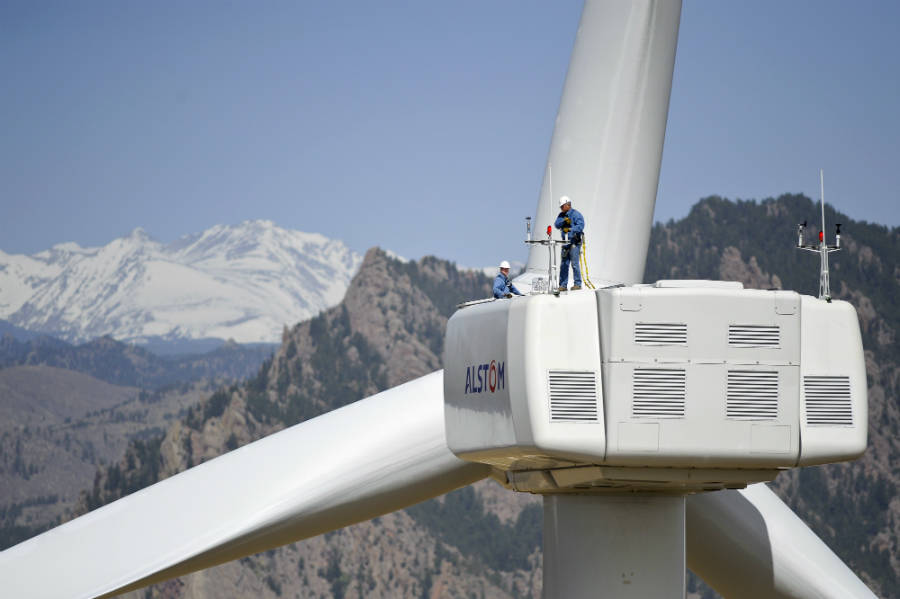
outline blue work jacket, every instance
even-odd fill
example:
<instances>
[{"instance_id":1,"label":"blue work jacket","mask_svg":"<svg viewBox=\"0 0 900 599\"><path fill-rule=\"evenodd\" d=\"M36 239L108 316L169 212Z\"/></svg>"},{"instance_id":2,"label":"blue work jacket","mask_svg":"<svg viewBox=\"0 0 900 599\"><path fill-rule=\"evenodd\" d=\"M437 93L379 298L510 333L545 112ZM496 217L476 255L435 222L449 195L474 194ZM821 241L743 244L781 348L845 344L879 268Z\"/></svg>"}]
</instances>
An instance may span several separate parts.
<instances>
[{"instance_id":1,"label":"blue work jacket","mask_svg":"<svg viewBox=\"0 0 900 599\"><path fill-rule=\"evenodd\" d=\"M493 298L502 298L511 293L517 295L523 295L512 283L509 278L502 273L498 273L494 281L493 288Z\"/></svg>"},{"instance_id":2,"label":"blue work jacket","mask_svg":"<svg viewBox=\"0 0 900 599\"><path fill-rule=\"evenodd\" d=\"M573 208L570 208L567 213L560 212L554 224L555 228L562 230L565 225L564 219L568 217L571 221L568 237L566 233L562 234L563 239L571 238L573 233L583 233L585 224L583 216L581 213Z\"/></svg>"}]
</instances>

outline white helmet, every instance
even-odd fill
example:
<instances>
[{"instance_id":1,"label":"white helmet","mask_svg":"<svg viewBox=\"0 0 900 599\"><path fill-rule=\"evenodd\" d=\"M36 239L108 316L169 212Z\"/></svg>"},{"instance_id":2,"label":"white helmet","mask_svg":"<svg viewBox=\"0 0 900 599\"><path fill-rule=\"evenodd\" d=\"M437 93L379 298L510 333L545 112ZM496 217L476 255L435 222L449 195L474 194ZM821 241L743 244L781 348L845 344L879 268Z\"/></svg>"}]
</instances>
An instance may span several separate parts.
<instances>
[{"instance_id":1,"label":"white helmet","mask_svg":"<svg viewBox=\"0 0 900 599\"><path fill-rule=\"evenodd\" d=\"M510 268L510 264L508 261L504 260L500 262L499 268L502 269L508 269Z\"/></svg>"},{"instance_id":2,"label":"white helmet","mask_svg":"<svg viewBox=\"0 0 900 599\"><path fill-rule=\"evenodd\" d=\"M559 206L561 207L567 203L571 203L571 199L567 196L561 196L559 200Z\"/></svg>"}]
</instances>

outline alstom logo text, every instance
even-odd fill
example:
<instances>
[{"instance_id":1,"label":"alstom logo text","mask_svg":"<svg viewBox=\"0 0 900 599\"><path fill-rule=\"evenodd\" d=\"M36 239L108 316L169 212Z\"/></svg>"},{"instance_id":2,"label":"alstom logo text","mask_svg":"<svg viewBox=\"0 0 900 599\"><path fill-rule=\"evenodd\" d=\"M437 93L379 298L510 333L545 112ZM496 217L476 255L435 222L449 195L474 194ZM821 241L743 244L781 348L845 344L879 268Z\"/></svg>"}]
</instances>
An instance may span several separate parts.
<instances>
[{"instance_id":1,"label":"alstom logo text","mask_svg":"<svg viewBox=\"0 0 900 599\"><path fill-rule=\"evenodd\" d=\"M466 370L465 394L491 392L505 389L505 362L499 362L492 360L490 363L468 366Z\"/></svg>"}]
</instances>

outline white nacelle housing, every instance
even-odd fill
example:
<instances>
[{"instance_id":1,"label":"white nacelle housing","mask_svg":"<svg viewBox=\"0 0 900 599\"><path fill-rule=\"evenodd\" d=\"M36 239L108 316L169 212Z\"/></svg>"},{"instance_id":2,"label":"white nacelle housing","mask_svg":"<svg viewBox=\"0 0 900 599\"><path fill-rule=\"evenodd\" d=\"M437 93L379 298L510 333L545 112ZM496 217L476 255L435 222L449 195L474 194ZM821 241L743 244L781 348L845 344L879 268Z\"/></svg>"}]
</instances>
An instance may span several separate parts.
<instances>
[{"instance_id":1,"label":"white nacelle housing","mask_svg":"<svg viewBox=\"0 0 900 599\"><path fill-rule=\"evenodd\" d=\"M853 459L865 451L867 428L866 375L856 311L846 302L827 302L786 291L744 290L739 283L700 281L662 281L653 286L635 286L576 292L561 296L537 295L469 306L454 313L447 327L444 382L446 431L450 449L461 458L486 463L508 473L509 484L532 490L551 490L592 479L594 485L642 487L679 480L682 486L702 488L733 486L772 478L780 468ZM718 472L715 476L701 475L697 468ZM552 471L536 478L523 472Z\"/></svg>"}]
</instances>

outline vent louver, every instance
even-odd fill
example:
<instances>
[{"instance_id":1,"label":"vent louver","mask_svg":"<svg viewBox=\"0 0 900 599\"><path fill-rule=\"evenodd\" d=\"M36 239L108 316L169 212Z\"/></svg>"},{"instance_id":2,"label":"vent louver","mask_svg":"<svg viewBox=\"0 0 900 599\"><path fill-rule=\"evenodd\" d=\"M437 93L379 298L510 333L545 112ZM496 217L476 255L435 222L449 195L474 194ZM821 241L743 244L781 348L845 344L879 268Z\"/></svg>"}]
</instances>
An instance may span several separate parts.
<instances>
[{"instance_id":1,"label":"vent louver","mask_svg":"<svg viewBox=\"0 0 900 599\"><path fill-rule=\"evenodd\" d=\"M636 344L653 345L687 345L687 325L683 323L644 323L640 322L635 324L634 331L634 340Z\"/></svg>"},{"instance_id":2,"label":"vent louver","mask_svg":"<svg viewBox=\"0 0 900 599\"><path fill-rule=\"evenodd\" d=\"M776 419L778 414L778 404L779 386L778 373L774 371L751 371L729 370L727 374L726 417L732 419L755 420L765 420Z\"/></svg>"},{"instance_id":3,"label":"vent louver","mask_svg":"<svg viewBox=\"0 0 900 599\"><path fill-rule=\"evenodd\" d=\"M777 325L756 325L734 324L729 326L728 333L728 345L735 347L767 347L776 348L780 346L780 327Z\"/></svg>"},{"instance_id":4,"label":"vent louver","mask_svg":"<svg viewBox=\"0 0 900 599\"><path fill-rule=\"evenodd\" d=\"M552 422L566 421L587 422L597 422L597 392L596 373L591 371L549 370L548 374L550 393L550 413Z\"/></svg>"},{"instance_id":5,"label":"vent louver","mask_svg":"<svg viewBox=\"0 0 900 599\"><path fill-rule=\"evenodd\" d=\"M685 414L685 371L681 369L646 369L636 368L633 373L633 392L632 413L634 417L661 418L682 418Z\"/></svg>"},{"instance_id":6,"label":"vent louver","mask_svg":"<svg viewBox=\"0 0 900 599\"><path fill-rule=\"evenodd\" d=\"M849 376L804 376L804 388L806 411L806 425L853 425Z\"/></svg>"}]
</instances>

